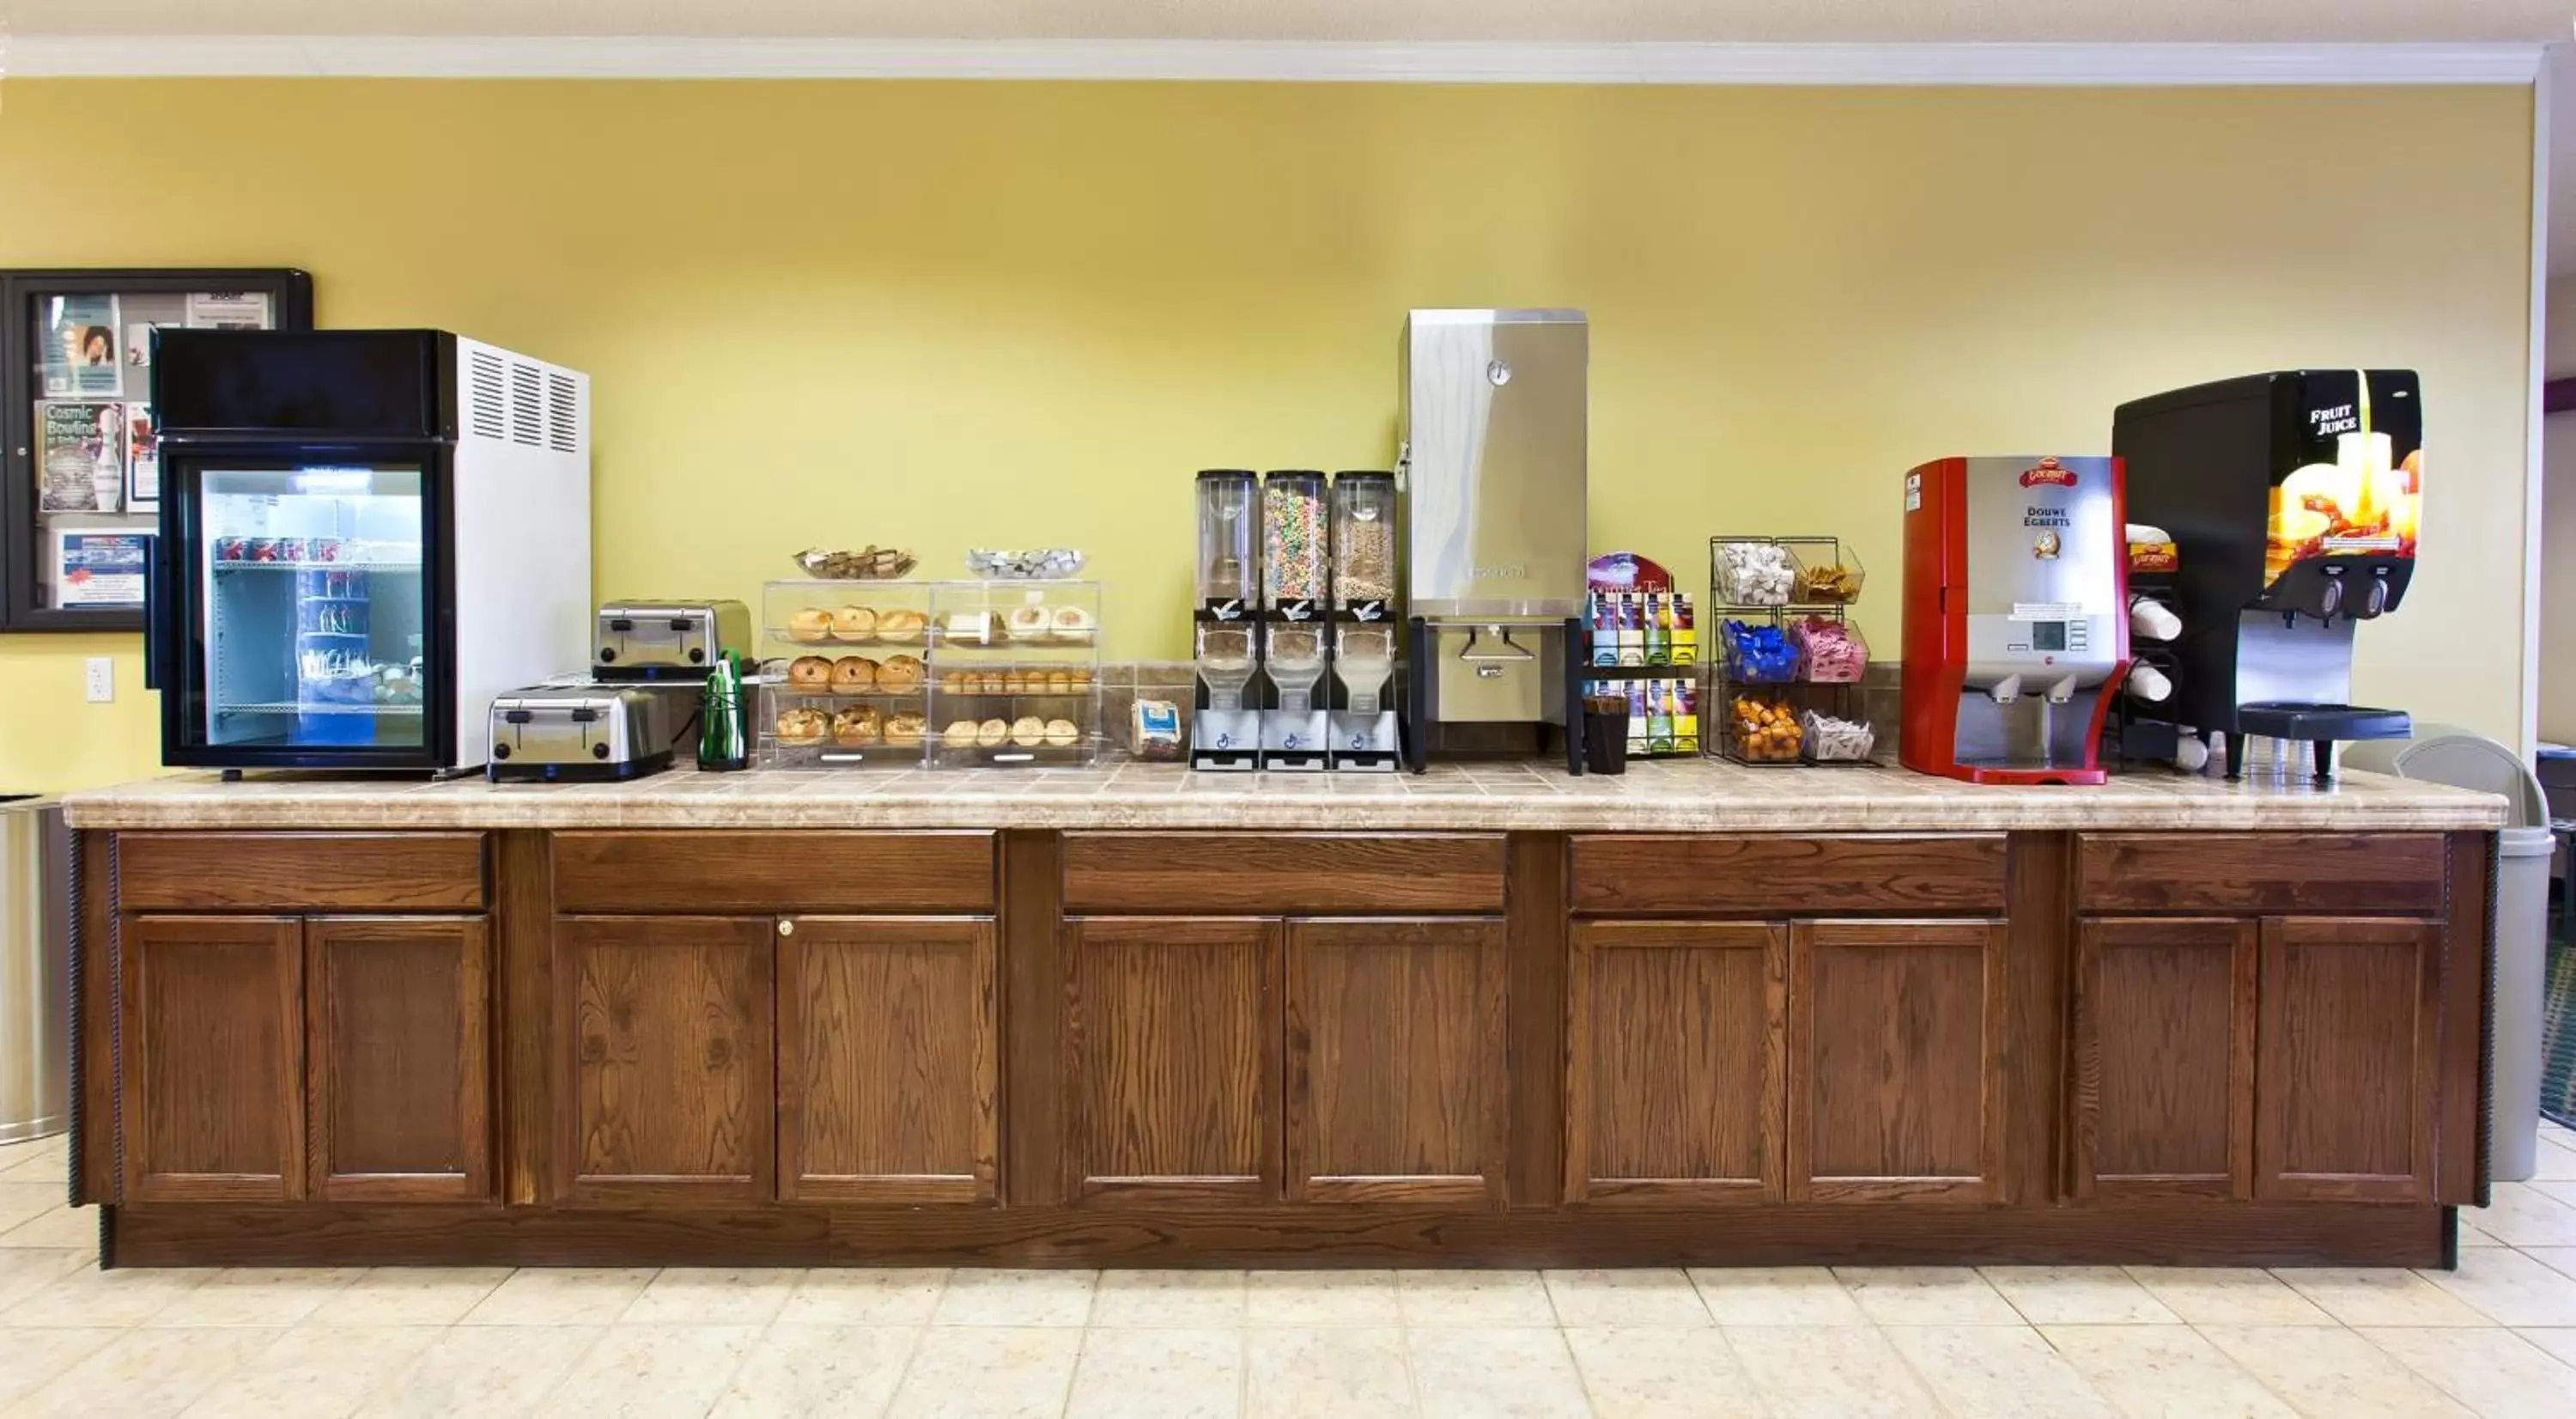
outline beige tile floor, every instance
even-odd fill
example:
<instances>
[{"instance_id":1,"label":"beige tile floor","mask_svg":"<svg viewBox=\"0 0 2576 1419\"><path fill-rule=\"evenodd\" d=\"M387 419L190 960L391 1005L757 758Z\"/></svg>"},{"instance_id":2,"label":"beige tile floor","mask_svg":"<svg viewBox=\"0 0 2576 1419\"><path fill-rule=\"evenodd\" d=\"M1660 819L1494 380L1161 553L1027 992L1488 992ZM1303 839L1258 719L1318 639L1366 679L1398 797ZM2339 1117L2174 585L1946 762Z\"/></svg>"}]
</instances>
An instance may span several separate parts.
<instances>
[{"instance_id":1,"label":"beige tile floor","mask_svg":"<svg viewBox=\"0 0 2576 1419\"><path fill-rule=\"evenodd\" d=\"M802 1270L265 1270L97 1272L92 1217L63 1208L61 1140L0 1148L0 1415L160 1416L1014 1416L1581 1416L2048 1416L2566 1419L2576 1415L2576 1134L2551 1128L2533 1181L2498 1186L2495 1206L2467 1217L2459 1272L2018 1267L1506 1272L1066 1272Z\"/></svg>"}]
</instances>

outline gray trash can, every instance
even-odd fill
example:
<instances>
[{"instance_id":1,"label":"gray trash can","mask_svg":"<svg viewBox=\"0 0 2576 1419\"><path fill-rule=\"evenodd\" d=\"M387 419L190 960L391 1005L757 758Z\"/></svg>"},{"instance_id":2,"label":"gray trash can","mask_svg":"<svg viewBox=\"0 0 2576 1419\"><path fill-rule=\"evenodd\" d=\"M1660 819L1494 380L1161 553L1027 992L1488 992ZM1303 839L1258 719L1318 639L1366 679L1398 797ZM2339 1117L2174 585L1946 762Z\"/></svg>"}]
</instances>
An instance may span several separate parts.
<instances>
[{"instance_id":1,"label":"gray trash can","mask_svg":"<svg viewBox=\"0 0 2576 1419\"><path fill-rule=\"evenodd\" d=\"M2543 1063L2549 890L2555 842L2541 786L2529 766L2499 742L2448 726L2418 724L2413 739L2358 742L2345 747L2343 761L2348 766L2498 794L2509 801L2507 824L2500 833L2493 930L2494 1009L2490 1123L2490 1174L2496 1181L2526 1181L2535 1169Z\"/></svg>"},{"instance_id":2,"label":"gray trash can","mask_svg":"<svg viewBox=\"0 0 2576 1419\"><path fill-rule=\"evenodd\" d=\"M0 799L0 1144L60 1134L67 1125L68 1071L68 955L70 918L70 838L57 800L24 796Z\"/></svg>"}]
</instances>

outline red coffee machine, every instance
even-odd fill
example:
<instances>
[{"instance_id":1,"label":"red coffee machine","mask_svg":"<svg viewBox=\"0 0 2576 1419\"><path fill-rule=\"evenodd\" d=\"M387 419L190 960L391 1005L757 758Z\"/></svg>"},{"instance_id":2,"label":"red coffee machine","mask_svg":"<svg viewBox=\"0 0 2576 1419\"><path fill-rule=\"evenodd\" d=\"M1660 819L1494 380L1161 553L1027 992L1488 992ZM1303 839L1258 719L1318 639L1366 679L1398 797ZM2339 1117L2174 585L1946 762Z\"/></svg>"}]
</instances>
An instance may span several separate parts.
<instances>
[{"instance_id":1,"label":"red coffee machine","mask_svg":"<svg viewBox=\"0 0 2576 1419\"><path fill-rule=\"evenodd\" d=\"M1906 474L1901 763L1917 771L1985 784L2098 784L2105 780L2096 752L2104 717L2129 663L2121 464L2110 457L2013 457L1944 458Z\"/></svg>"}]
</instances>

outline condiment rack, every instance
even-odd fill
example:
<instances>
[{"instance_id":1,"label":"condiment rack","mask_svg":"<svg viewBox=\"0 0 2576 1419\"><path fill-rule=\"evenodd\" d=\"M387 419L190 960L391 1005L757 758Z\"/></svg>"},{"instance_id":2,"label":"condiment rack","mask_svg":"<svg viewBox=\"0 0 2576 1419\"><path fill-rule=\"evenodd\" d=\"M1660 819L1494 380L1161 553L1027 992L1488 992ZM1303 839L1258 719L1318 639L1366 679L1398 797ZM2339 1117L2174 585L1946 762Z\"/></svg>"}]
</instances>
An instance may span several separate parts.
<instances>
[{"instance_id":1,"label":"condiment rack","mask_svg":"<svg viewBox=\"0 0 2576 1419\"><path fill-rule=\"evenodd\" d=\"M1868 764L1876 746L1867 733L1860 688L1869 650L1847 613L1860 594L1867 573L1855 553L1833 536L1720 536L1711 538L1708 644L1714 673L1707 715L1717 721L1705 739L1711 753L1752 766Z\"/></svg>"},{"instance_id":2,"label":"condiment rack","mask_svg":"<svg viewBox=\"0 0 2576 1419\"><path fill-rule=\"evenodd\" d=\"M1102 582L1003 579L939 581L788 580L765 583L762 603L764 652L757 762L763 767L992 767L1083 766L1097 761L1103 742L1099 664Z\"/></svg>"}]
</instances>

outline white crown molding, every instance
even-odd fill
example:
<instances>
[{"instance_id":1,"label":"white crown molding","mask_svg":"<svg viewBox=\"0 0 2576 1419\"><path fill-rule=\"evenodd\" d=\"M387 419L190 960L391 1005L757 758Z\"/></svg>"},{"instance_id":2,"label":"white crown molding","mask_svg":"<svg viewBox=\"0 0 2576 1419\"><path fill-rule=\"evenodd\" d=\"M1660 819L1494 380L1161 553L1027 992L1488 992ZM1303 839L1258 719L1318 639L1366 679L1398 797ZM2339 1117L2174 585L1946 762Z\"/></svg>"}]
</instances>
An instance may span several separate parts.
<instances>
[{"instance_id":1,"label":"white crown molding","mask_svg":"<svg viewBox=\"0 0 2576 1419\"><path fill-rule=\"evenodd\" d=\"M0 74L18 77L232 77L1110 80L1714 85L1889 85L2056 86L2529 84L2539 71L2538 44L1582 44L1132 40L925 41L770 38L30 36L0 43Z\"/></svg>"}]
</instances>

